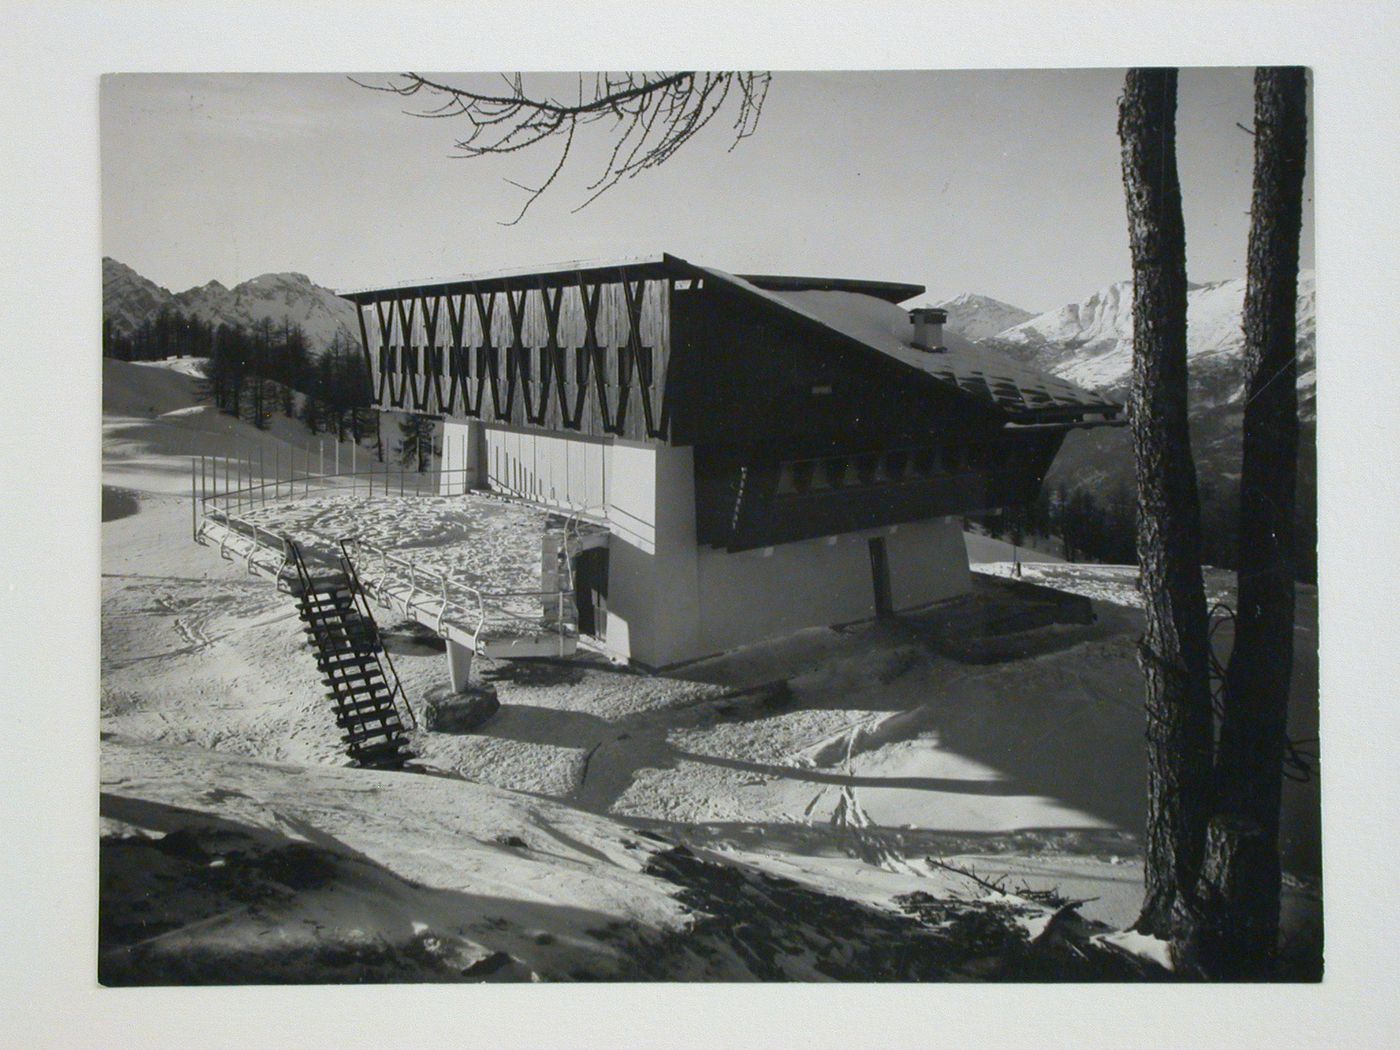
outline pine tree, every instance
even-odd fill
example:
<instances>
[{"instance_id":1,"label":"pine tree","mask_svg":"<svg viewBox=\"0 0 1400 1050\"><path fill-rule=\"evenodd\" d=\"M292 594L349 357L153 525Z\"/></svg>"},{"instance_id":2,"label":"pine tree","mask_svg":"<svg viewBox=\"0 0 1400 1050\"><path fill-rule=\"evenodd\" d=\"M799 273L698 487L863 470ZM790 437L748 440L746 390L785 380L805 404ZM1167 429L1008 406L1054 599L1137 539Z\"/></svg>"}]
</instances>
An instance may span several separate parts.
<instances>
[{"instance_id":1,"label":"pine tree","mask_svg":"<svg viewBox=\"0 0 1400 1050\"><path fill-rule=\"evenodd\" d=\"M398 423L399 434L398 455L400 464L423 474L431 464L432 457L438 453L435 437L438 418L414 413L401 413Z\"/></svg>"},{"instance_id":2,"label":"pine tree","mask_svg":"<svg viewBox=\"0 0 1400 1050\"><path fill-rule=\"evenodd\" d=\"M1119 128L1133 271L1134 352L1130 404L1137 496L1137 544L1147 628L1139 646L1139 661L1145 678L1148 749L1148 796L1145 853L1145 901L1136 927L1146 934L1189 940L1189 917L1178 905L1190 901L1200 874L1210 799L1213 733L1197 487L1187 420L1185 232L1175 154L1176 69L1131 69L1120 101Z\"/></svg>"},{"instance_id":3,"label":"pine tree","mask_svg":"<svg viewBox=\"0 0 1400 1050\"><path fill-rule=\"evenodd\" d=\"M1240 497L1237 621L1234 646L1229 664L1217 756L1217 804L1207 837L1206 878L1199 897L1205 917L1200 962L1212 976L1249 979L1267 975L1278 940L1280 890L1279 819L1292 665L1295 605L1294 508L1299 436L1295 349L1298 264L1307 127L1305 69L1260 68L1255 75L1255 164L1244 317L1246 381Z\"/></svg>"}]
</instances>

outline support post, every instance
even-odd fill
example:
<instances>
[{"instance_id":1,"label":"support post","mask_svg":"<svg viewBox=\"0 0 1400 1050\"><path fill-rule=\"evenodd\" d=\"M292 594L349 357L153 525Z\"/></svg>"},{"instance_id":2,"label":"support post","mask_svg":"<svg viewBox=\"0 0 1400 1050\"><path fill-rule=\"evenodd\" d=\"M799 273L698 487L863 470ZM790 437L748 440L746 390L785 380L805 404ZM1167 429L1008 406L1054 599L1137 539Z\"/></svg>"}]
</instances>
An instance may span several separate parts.
<instances>
[{"instance_id":1,"label":"support post","mask_svg":"<svg viewBox=\"0 0 1400 1050\"><path fill-rule=\"evenodd\" d=\"M474 653L472 648L448 637L446 644L446 650L452 690L457 693L465 692L468 688L471 666Z\"/></svg>"}]
</instances>

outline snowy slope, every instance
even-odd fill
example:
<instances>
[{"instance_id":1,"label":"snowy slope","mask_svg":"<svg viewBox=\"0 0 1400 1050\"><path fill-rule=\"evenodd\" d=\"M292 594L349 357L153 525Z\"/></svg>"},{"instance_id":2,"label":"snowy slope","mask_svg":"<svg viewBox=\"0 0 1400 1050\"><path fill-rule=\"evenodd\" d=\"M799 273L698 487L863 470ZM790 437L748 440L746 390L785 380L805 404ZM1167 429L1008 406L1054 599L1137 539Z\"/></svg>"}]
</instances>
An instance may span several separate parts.
<instances>
[{"instance_id":1,"label":"snowy slope","mask_svg":"<svg viewBox=\"0 0 1400 1050\"><path fill-rule=\"evenodd\" d=\"M964 292L953 298L934 304L947 311L948 317L945 330L952 331L974 342L993 336L1029 320L1034 317L1033 313L991 297L969 292Z\"/></svg>"},{"instance_id":2,"label":"snowy slope","mask_svg":"<svg viewBox=\"0 0 1400 1050\"><path fill-rule=\"evenodd\" d=\"M174 294L150 281L118 261L104 257L104 317L110 318L116 330L129 332L167 306L187 316L215 324L224 323L249 327L265 319L280 327L285 322L302 326L314 348L327 348L337 334L356 343L360 335L353 305L300 273L270 273L255 277L230 289L215 281Z\"/></svg>"},{"instance_id":3,"label":"snowy slope","mask_svg":"<svg viewBox=\"0 0 1400 1050\"><path fill-rule=\"evenodd\" d=\"M274 464L280 465L284 476L293 461L299 474L308 468L317 473L323 456L328 464L335 463L336 442L324 435L313 437L299 421L274 414L264 431L223 413L200 399L199 358L154 362L126 362L103 358L103 442L102 481L104 488L140 496L159 493L186 495L190 490L190 456L226 456L244 463L264 462L270 474ZM351 460L351 442L341 444L341 460L348 465ZM355 455L368 458L363 449Z\"/></svg>"},{"instance_id":4,"label":"snowy slope","mask_svg":"<svg viewBox=\"0 0 1400 1050\"><path fill-rule=\"evenodd\" d=\"M1124 281L1103 288L1083 300L1049 311L986 339L987 343L1080 385L1118 395L1128 386L1132 362L1132 283ZM1245 283L1242 278L1191 286L1188 295L1188 354L1192 378L1193 409L1237 403L1241 399L1242 317ZM1304 418L1311 418L1315 357L1315 274L1311 270L1300 273L1298 311L1299 387L1304 396Z\"/></svg>"},{"instance_id":5,"label":"snowy slope","mask_svg":"<svg viewBox=\"0 0 1400 1050\"><path fill-rule=\"evenodd\" d=\"M1145 767L1136 640L1143 628L1129 569L1028 562L1025 577L1093 596L1097 623L1036 628L1030 653L985 665L942 655L930 620L809 630L654 676L586 657L564 662L477 661L475 680L496 688L502 710L475 733L416 732L411 743L424 773L349 770L291 599L190 538L187 451L245 455L247 440L287 451L297 439L216 416L194 403L194 378L168 367L109 362L104 393L104 478L139 491L138 508L102 524L103 913L106 975L118 981L181 973L184 980L797 979L967 976L968 949L894 915L897 897L919 891L950 921L949 900L984 890L927 861L930 857L1026 887L1090 899L1083 916L1124 927L1141 903L1140 835ZM443 650L386 613L380 627L413 704L447 691ZM1316 782L1286 785L1287 870L1305 878L1318 870ZM1316 724L1316 649L1299 640L1300 729ZM1040 930L1049 912L1001 894L997 901ZM1316 591L1300 591L1299 628L1316 639ZM1316 894L1295 885L1288 906L1315 925ZM1212 596L1230 597L1230 574L1209 574ZM978 562L999 554L993 540L974 551ZM396 501L377 498L376 514L398 514ZM924 969L891 970L903 958ZM956 609L950 623L976 623Z\"/></svg>"}]
</instances>

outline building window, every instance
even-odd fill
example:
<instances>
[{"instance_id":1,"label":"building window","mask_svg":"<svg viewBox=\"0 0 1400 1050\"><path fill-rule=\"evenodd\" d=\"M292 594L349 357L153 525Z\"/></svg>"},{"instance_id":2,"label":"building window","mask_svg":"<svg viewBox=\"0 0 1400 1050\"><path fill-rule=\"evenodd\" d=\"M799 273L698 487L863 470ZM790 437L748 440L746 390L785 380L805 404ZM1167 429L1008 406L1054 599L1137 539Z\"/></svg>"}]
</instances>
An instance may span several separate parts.
<instances>
[{"instance_id":1,"label":"building window","mask_svg":"<svg viewBox=\"0 0 1400 1050\"><path fill-rule=\"evenodd\" d=\"M792 464L793 489L799 494L806 494L812 487L816 464L813 460Z\"/></svg>"},{"instance_id":2,"label":"building window","mask_svg":"<svg viewBox=\"0 0 1400 1050\"><path fill-rule=\"evenodd\" d=\"M904 450L897 450L886 455L884 463L884 473L887 479L893 481L898 481L903 479L908 468L909 462L909 453Z\"/></svg>"},{"instance_id":3,"label":"building window","mask_svg":"<svg viewBox=\"0 0 1400 1050\"><path fill-rule=\"evenodd\" d=\"M784 463L780 465L778 479L775 491L777 495L794 495L796 491L791 463Z\"/></svg>"},{"instance_id":4,"label":"building window","mask_svg":"<svg viewBox=\"0 0 1400 1050\"><path fill-rule=\"evenodd\" d=\"M827 485L832 488L838 488L848 483L850 472L850 463L846 457L837 457L823 461L822 467Z\"/></svg>"}]
</instances>

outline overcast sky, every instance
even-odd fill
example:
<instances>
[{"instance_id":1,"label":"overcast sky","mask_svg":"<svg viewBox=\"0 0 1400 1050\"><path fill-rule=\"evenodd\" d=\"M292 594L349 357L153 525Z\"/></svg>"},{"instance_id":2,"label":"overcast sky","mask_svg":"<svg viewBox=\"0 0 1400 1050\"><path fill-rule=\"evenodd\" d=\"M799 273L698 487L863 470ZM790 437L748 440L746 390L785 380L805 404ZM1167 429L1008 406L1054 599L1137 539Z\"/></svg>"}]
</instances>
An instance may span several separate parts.
<instances>
[{"instance_id":1,"label":"overcast sky","mask_svg":"<svg viewBox=\"0 0 1400 1050\"><path fill-rule=\"evenodd\" d=\"M523 204L523 193L505 181L538 182L556 160L551 146L507 159L452 159L460 121L415 119L403 114L415 101L365 90L339 75L125 75L103 78L101 115L104 251L175 291L216 279L229 285L267 271L297 271L336 289L576 259L610 258L664 251L731 271L815 274L925 283L931 300L974 290L1038 312L1077 299L1130 274L1115 122L1121 70L775 73L758 132L734 149L724 114L662 167L621 185L575 215L605 159L608 129L599 123L576 146L564 175L517 226L503 226ZM1182 72L1177 129L1191 280L1201 282L1244 275L1252 141L1239 126L1252 120L1252 72L1238 69L1196 69ZM1313 238L1309 192L1301 263L1312 266Z\"/></svg>"}]
</instances>

